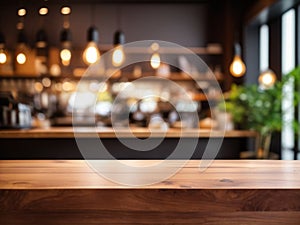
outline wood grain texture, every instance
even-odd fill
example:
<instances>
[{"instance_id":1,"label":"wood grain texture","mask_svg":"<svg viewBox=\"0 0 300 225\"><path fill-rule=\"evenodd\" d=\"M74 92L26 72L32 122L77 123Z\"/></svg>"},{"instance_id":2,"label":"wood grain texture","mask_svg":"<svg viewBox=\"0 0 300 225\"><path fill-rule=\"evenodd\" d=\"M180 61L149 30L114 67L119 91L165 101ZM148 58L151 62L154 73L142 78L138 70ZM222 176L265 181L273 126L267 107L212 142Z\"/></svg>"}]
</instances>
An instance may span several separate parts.
<instances>
[{"instance_id":1,"label":"wood grain texture","mask_svg":"<svg viewBox=\"0 0 300 225\"><path fill-rule=\"evenodd\" d=\"M82 225L93 224L124 224L128 225L143 224L172 225L170 224L187 225L185 224L194 225L254 225L263 225L267 224L278 225L299 225L300 214L296 212L236 212L213 213L209 212L201 213L196 212L194 213L187 213L175 214L171 212L169 213L154 213L149 211L139 212L116 212L108 211L94 212L79 211L75 212L53 213L42 213L38 214L32 213L12 213L4 214L1 218L4 224L15 225L20 225L27 224L25 225L56 224L62 225L69 224L78 224Z\"/></svg>"},{"instance_id":2,"label":"wood grain texture","mask_svg":"<svg viewBox=\"0 0 300 225\"><path fill-rule=\"evenodd\" d=\"M169 138L188 137L224 137L228 138L243 137L256 137L257 133L253 131L239 130L227 131L225 132L216 130L194 129L188 129L184 130L178 129L174 129L170 128L166 133L160 130L153 130L151 134L150 129L144 128L131 128L131 130L125 129L119 129L117 130L119 137L123 137L125 138L134 136L140 138L146 138L150 136L150 134L154 137L165 137ZM0 138L74 138L74 131L72 127L51 127L43 129L38 128L21 130L0 130ZM95 128L81 127L76 129L76 137L87 138L98 136L101 138L115 138L117 133L111 128Z\"/></svg>"},{"instance_id":3,"label":"wood grain texture","mask_svg":"<svg viewBox=\"0 0 300 225\"><path fill-rule=\"evenodd\" d=\"M299 193L295 195L294 190L285 191L263 190L231 190L229 191L219 190L132 190L125 190L43 190L1 191L1 202L3 203L0 209L0 217L4 224L39 224L42 220L44 224L161 224L272 224L299 224L300 212L300 198ZM284 202L287 204L278 204L278 202ZM290 199L294 204L289 204Z\"/></svg>"},{"instance_id":4,"label":"wood grain texture","mask_svg":"<svg viewBox=\"0 0 300 225\"><path fill-rule=\"evenodd\" d=\"M169 179L153 185L137 187L124 186L113 183L99 176L83 161L70 161L30 160L26 161L9 160L0 162L0 224L146 224L203 224L207 225L232 224L273 224L277 225L284 224L298 225L300 220L300 161L246 161L215 160L205 172L199 172L199 160L190 161L175 175ZM139 160L135 161L123 161L133 166L147 166L159 162L150 160ZM132 170L118 172L132 180ZM116 173L114 166L107 162L106 169L112 173ZM167 167L177 167L179 162L174 160L169 163ZM136 169L136 179L141 176ZM149 176L154 175L150 173L142 176Z\"/></svg>"},{"instance_id":5,"label":"wood grain texture","mask_svg":"<svg viewBox=\"0 0 300 225\"><path fill-rule=\"evenodd\" d=\"M143 172L140 168L146 167L151 168L151 166L164 162L165 170L172 169L179 171L167 180L151 185L137 188L150 189L256 189L300 189L300 161L258 160L218 160L212 161L190 160L182 167L183 160L121 160L122 164L130 165L120 170L116 161L104 160L91 160L90 162L95 163L102 166L101 171L108 173L122 176L124 180L143 179L146 181L154 176L158 173L162 173L165 171L150 170ZM0 189L96 189L103 188L126 189L132 189L132 187L117 184L97 174L87 163L88 161L78 160L0 160ZM211 163L206 169L205 163Z\"/></svg>"}]
</instances>

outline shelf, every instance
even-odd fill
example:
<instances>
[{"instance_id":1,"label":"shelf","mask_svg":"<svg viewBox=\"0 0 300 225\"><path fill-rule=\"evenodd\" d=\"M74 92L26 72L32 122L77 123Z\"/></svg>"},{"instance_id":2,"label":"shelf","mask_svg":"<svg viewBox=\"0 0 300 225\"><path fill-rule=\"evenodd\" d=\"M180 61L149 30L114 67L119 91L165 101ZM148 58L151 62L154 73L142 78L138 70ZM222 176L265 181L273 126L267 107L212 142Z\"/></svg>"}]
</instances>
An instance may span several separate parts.
<instances>
[{"instance_id":1,"label":"shelf","mask_svg":"<svg viewBox=\"0 0 300 225\"><path fill-rule=\"evenodd\" d=\"M173 81L182 82L180 81L184 82L188 81L190 82L203 81L210 81L212 82L216 80L209 77L205 74L198 74L199 78L195 79L193 79L190 75L183 73L178 72L176 73L170 73L170 75L166 76L156 75L155 73L151 72L145 72L147 73L143 73L143 75L139 77L135 77L132 73L124 73L118 78L112 78L109 80L116 81L120 80L133 81L142 78L146 78L156 80L156 78L160 78ZM223 80L222 78L217 78L218 83L219 82ZM91 78L93 77L92 75Z\"/></svg>"},{"instance_id":2,"label":"shelf","mask_svg":"<svg viewBox=\"0 0 300 225\"><path fill-rule=\"evenodd\" d=\"M135 127L131 127L129 130L125 128L118 129L118 134L125 138L127 137L131 137L132 133L136 137L143 138L148 137L151 133L155 136L160 137L164 134L167 138L189 137L193 137L206 138L212 135L215 137L222 137L223 135L227 138L252 137L256 137L257 133L253 131L239 130L233 130L224 132L216 130L212 132L209 130L193 128L189 129L185 129L183 133L181 129L171 128L168 129L167 134L162 130L152 130L152 131L147 128ZM66 127L58 127L40 128L36 128L24 130L0 130L0 139L7 138L22 138L20 139L29 138L39 139L42 138L74 138L74 132L73 127L70 126ZM109 127L100 127L95 130L101 138L116 138L116 132L113 128ZM84 138L88 138L92 136L95 131L94 128L86 127L77 127L76 130L77 135L79 135Z\"/></svg>"},{"instance_id":3,"label":"shelf","mask_svg":"<svg viewBox=\"0 0 300 225\"><path fill-rule=\"evenodd\" d=\"M205 47L176 47L178 48L170 47L160 47L158 51L158 52L162 54L185 54L189 52L185 49L187 49L191 51L191 53L194 53L200 55L219 55L223 54L223 49L221 45L217 43L211 43L213 44L209 44ZM128 53L135 53L146 54L151 53L154 51L149 47L126 47L126 43L125 48ZM109 44L101 44L103 45L99 45L99 47L100 51L104 51L105 52L110 50L114 48L114 46Z\"/></svg>"},{"instance_id":4,"label":"shelf","mask_svg":"<svg viewBox=\"0 0 300 225\"><path fill-rule=\"evenodd\" d=\"M205 74L200 74L198 79L194 79L187 74L178 72L176 73L172 73L168 76L164 76L156 75L155 73L151 72L145 72L142 76L138 77L135 76L131 73L123 73L118 77L113 77L109 79L109 80L113 82L120 81L133 81L142 78L149 78L149 79L153 78L153 82L156 78L160 78L173 81L181 82L191 81L189 82L202 81L209 81L211 82L216 81ZM63 76L41 75L40 76L34 75L0 75L0 79L41 79L46 77L51 79L54 80L58 80L58 81L66 79L73 80L78 80L82 79L87 80L104 80L107 78L104 76L92 76L94 75L82 77L78 76ZM218 83L219 82L223 80L222 78L217 78Z\"/></svg>"},{"instance_id":5,"label":"shelf","mask_svg":"<svg viewBox=\"0 0 300 225\"><path fill-rule=\"evenodd\" d=\"M211 101L215 102L220 100L221 98L221 96L217 95L211 96L207 96L203 93L194 93L192 97L194 101Z\"/></svg>"}]
</instances>

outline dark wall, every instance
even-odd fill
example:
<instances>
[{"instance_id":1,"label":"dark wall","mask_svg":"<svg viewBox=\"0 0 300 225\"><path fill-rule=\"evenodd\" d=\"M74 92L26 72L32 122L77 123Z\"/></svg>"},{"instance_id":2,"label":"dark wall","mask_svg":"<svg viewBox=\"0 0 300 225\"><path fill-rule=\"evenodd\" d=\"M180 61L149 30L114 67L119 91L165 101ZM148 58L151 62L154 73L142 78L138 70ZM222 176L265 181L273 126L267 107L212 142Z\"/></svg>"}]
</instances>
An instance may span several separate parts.
<instances>
[{"instance_id":1,"label":"dark wall","mask_svg":"<svg viewBox=\"0 0 300 225\"><path fill-rule=\"evenodd\" d=\"M258 58L259 52L259 31L258 27L254 26L249 26L245 28L244 41L244 53L245 63L247 66L247 70L245 78L245 83L248 84L256 84L258 83L259 71L259 56Z\"/></svg>"}]
</instances>

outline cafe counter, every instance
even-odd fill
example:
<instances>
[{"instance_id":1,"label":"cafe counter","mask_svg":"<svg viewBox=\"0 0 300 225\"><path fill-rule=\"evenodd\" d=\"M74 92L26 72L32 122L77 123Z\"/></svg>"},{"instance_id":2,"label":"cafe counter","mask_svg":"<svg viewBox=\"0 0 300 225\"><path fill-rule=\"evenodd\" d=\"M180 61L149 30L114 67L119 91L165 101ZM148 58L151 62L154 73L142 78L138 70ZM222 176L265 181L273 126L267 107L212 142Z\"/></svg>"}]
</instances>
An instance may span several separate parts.
<instances>
[{"instance_id":1,"label":"cafe counter","mask_svg":"<svg viewBox=\"0 0 300 225\"><path fill-rule=\"evenodd\" d=\"M234 130L226 131L203 129L180 129L170 128L166 131L158 129L154 129L142 128L133 127L129 129L121 129L106 127L101 127L97 128L89 127L51 127L47 128L35 128L31 129L11 130L0 130L0 138L74 138L74 132L79 137L89 137L96 132L100 138L115 138L117 133L122 137L131 137L132 133L136 138L147 138L151 133L155 137L177 138L184 137L197 137L201 138L216 137L234 138L245 137L256 137L257 133L253 131L241 130Z\"/></svg>"},{"instance_id":2,"label":"cafe counter","mask_svg":"<svg viewBox=\"0 0 300 225\"><path fill-rule=\"evenodd\" d=\"M81 143L88 143L93 139L99 138L103 144L115 158L122 159L160 159L167 158L175 148L180 140L188 141L197 139L198 142L192 158L197 159L201 159L210 139L221 141L221 147L217 157L221 159L239 159L241 151L251 150L255 150L255 141L257 137L257 133L252 131L245 131L239 130L225 131L198 129L179 129L171 128L165 131L161 130L150 130L147 128L141 128L133 127L129 129L116 129L105 127L94 128L90 127L50 127L48 128L39 128L16 130L0 130L1 159L81 159L83 158L76 141L80 140ZM136 151L123 144L122 140L132 143L149 138L154 140L163 138L160 145L150 151Z\"/></svg>"}]
</instances>

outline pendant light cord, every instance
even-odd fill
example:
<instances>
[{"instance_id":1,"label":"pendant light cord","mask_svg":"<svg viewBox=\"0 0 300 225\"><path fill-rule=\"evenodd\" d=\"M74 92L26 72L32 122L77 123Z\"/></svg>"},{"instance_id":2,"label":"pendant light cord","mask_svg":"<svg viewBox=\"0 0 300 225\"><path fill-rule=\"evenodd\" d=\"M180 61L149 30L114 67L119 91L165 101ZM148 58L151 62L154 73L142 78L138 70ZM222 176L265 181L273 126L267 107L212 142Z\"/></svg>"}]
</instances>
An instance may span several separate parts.
<instances>
[{"instance_id":1,"label":"pendant light cord","mask_svg":"<svg viewBox=\"0 0 300 225\"><path fill-rule=\"evenodd\" d=\"M93 8L93 4L90 5L91 9L91 22L92 26L95 26L95 5Z\"/></svg>"},{"instance_id":2,"label":"pendant light cord","mask_svg":"<svg viewBox=\"0 0 300 225\"><path fill-rule=\"evenodd\" d=\"M116 11L117 25L117 29L120 30L121 30L121 11L120 6L117 5Z\"/></svg>"},{"instance_id":3,"label":"pendant light cord","mask_svg":"<svg viewBox=\"0 0 300 225\"><path fill-rule=\"evenodd\" d=\"M69 29L70 27L70 14L63 14L63 28L65 29Z\"/></svg>"},{"instance_id":4,"label":"pendant light cord","mask_svg":"<svg viewBox=\"0 0 300 225\"><path fill-rule=\"evenodd\" d=\"M0 13L0 33L2 30L2 24L3 26L2 21L2 13Z\"/></svg>"}]
</instances>

